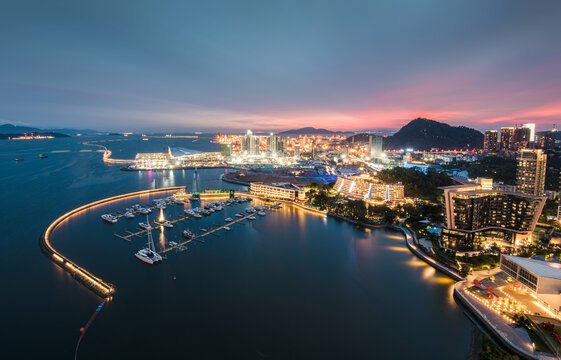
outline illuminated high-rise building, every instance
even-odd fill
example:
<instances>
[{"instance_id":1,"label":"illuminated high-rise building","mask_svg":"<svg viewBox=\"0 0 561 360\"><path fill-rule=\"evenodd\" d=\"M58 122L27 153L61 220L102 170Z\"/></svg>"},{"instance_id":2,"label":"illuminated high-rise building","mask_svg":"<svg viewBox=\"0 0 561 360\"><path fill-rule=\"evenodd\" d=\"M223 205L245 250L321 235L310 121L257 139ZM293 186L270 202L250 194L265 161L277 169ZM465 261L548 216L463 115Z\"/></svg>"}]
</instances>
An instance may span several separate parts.
<instances>
[{"instance_id":1,"label":"illuminated high-rise building","mask_svg":"<svg viewBox=\"0 0 561 360\"><path fill-rule=\"evenodd\" d=\"M547 163L547 155L540 149L533 150L531 149L521 149L518 159L517 174L517 192L532 195L540 196L544 194L545 179Z\"/></svg>"},{"instance_id":2,"label":"illuminated high-rise building","mask_svg":"<svg viewBox=\"0 0 561 360\"><path fill-rule=\"evenodd\" d=\"M511 127L504 127L500 129L500 150L509 151L507 150L512 150L513 146L514 138L514 134L515 128Z\"/></svg>"},{"instance_id":3,"label":"illuminated high-rise building","mask_svg":"<svg viewBox=\"0 0 561 360\"><path fill-rule=\"evenodd\" d=\"M294 156L295 158L299 158L300 156L301 151L300 148L300 142L299 144L298 142L294 144Z\"/></svg>"},{"instance_id":4,"label":"illuminated high-rise building","mask_svg":"<svg viewBox=\"0 0 561 360\"><path fill-rule=\"evenodd\" d=\"M499 151L498 132L497 130L487 130L489 131L485 131L484 138L484 151L488 153L495 153Z\"/></svg>"},{"instance_id":5,"label":"illuminated high-rise building","mask_svg":"<svg viewBox=\"0 0 561 360\"><path fill-rule=\"evenodd\" d=\"M528 141L531 143L534 143L535 141L536 132L535 130L536 124L534 123L527 123L521 126L530 130L530 133Z\"/></svg>"},{"instance_id":6,"label":"illuminated high-rise building","mask_svg":"<svg viewBox=\"0 0 561 360\"><path fill-rule=\"evenodd\" d=\"M524 148L528 148L529 146L533 145L533 141L531 141L532 135L532 129L527 127L515 127L514 132L513 141L511 150L519 150Z\"/></svg>"},{"instance_id":7,"label":"illuminated high-rise building","mask_svg":"<svg viewBox=\"0 0 561 360\"><path fill-rule=\"evenodd\" d=\"M253 135L252 131L248 130L246 134L242 137L241 144L241 150L242 154L247 155L260 155L260 140L259 136L257 136Z\"/></svg>"},{"instance_id":8,"label":"illuminated high-rise building","mask_svg":"<svg viewBox=\"0 0 561 360\"><path fill-rule=\"evenodd\" d=\"M380 158L382 155L382 144L383 140L382 136L374 135L369 135L369 151L370 159L374 160Z\"/></svg>"},{"instance_id":9,"label":"illuminated high-rise building","mask_svg":"<svg viewBox=\"0 0 561 360\"><path fill-rule=\"evenodd\" d=\"M444 247L462 251L471 251L485 248L485 244L500 243L507 243L513 246L529 244L532 240L532 234L536 226L546 200L546 196L538 196L492 189L488 189L487 183L482 184L464 185L443 187L446 213L446 225L442 230L442 242Z\"/></svg>"}]
</instances>

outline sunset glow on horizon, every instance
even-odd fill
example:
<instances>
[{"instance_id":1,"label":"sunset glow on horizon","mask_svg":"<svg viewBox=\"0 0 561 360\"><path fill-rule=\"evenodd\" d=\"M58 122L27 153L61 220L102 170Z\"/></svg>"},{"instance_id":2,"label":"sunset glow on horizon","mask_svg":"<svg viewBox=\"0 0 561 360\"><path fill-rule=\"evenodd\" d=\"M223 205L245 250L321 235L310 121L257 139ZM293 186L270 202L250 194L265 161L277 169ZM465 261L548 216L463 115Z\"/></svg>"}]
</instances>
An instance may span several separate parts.
<instances>
[{"instance_id":1,"label":"sunset glow on horizon","mask_svg":"<svg viewBox=\"0 0 561 360\"><path fill-rule=\"evenodd\" d=\"M195 6L188 2L170 2L156 6L148 2L127 3L113 2L70 3L62 4L17 2L5 8L0 17L0 40L4 51L0 63L0 122L41 127L75 127L112 131L236 131L248 128L273 131L310 126L335 130L397 129L418 116L482 130L528 122L537 123L537 130L546 130L561 122L561 66L560 23L561 1L544 1L538 6L529 2L505 0L458 3L436 0L425 3L411 0L392 2L324 0L317 3L283 2L274 3L213 1Z\"/></svg>"}]
</instances>

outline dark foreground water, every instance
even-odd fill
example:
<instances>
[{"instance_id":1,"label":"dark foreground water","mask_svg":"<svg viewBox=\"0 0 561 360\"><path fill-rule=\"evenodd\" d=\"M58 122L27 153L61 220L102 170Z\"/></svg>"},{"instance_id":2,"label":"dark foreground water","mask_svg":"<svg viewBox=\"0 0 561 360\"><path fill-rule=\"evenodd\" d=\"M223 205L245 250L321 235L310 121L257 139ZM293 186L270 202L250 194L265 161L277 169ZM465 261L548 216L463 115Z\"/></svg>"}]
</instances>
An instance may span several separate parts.
<instances>
[{"instance_id":1,"label":"dark foreground water","mask_svg":"<svg viewBox=\"0 0 561 360\"><path fill-rule=\"evenodd\" d=\"M106 306L87 333L80 347L79 359L177 359L465 359L469 351L471 325L452 299L452 281L436 272L409 253L400 234L384 231L359 230L348 224L287 207L245 225L234 225L233 231L206 237L205 244L191 243L186 253L170 254L163 264L150 267L133 258L133 254L146 240L135 238L130 244L112 235L133 229L140 219L119 221L115 226L102 223L99 217L102 212L120 210L132 203L150 201L144 198L98 207L65 223L54 234L54 245L66 255L116 287L118 293ZM193 189L236 187L218 180L225 169L164 172L123 172L117 167L104 165L96 149L78 144L86 139L73 138L35 141L0 141L2 232L0 239L2 283L0 342L5 358L72 359L80 328L86 323L100 300L47 259L38 248L38 238L43 228L62 213L89 202L113 195L150 188L180 185ZM193 143L191 139L130 140L105 143L117 157L133 157L137 151L161 151L168 144L206 151L216 151L216 146L203 139ZM175 230L153 233L158 248L167 240L178 240L181 230L187 227L194 231L223 223L223 219L243 210L246 205L236 205L202 220L177 225ZM178 216L182 208L171 204L163 215L170 219ZM24 162L14 163L14 157L25 157ZM39 152L49 155L48 159L38 159Z\"/></svg>"}]
</instances>

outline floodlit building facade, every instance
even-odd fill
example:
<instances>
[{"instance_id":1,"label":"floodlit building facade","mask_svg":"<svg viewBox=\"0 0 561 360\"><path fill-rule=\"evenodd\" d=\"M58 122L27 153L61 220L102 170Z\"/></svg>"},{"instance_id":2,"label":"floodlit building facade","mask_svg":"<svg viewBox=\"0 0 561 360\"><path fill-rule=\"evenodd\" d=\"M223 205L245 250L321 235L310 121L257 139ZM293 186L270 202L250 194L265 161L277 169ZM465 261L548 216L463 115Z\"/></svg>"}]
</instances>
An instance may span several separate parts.
<instances>
[{"instance_id":1,"label":"floodlit building facade","mask_svg":"<svg viewBox=\"0 0 561 360\"><path fill-rule=\"evenodd\" d=\"M518 159L517 176L517 191L523 193L533 195L543 195L545 187L545 179L547 163L547 155L540 149L533 150L529 149L521 149Z\"/></svg>"},{"instance_id":2,"label":"floodlit building facade","mask_svg":"<svg viewBox=\"0 0 561 360\"><path fill-rule=\"evenodd\" d=\"M513 192L509 192L492 189L485 189L479 184L442 187L444 192L446 224L442 232L442 243L444 247L461 251L469 251L480 250L492 243L507 246L516 246L529 243L532 239L532 234L545 204L546 198L542 196L537 196Z\"/></svg>"},{"instance_id":3,"label":"floodlit building facade","mask_svg":"<svg viewBox=\"0 0 561 360\"><path fill-rule=\"evenodd\" d=\"M351 198L366 200L377 201L398 202L404 200L404 187L402 183L394 184L388 184L376 183L370 179L357 176L348 178L338 177L333 189L337 192Z\"/></svg>"},{"instance_id":4,"label":"floodlit building facade","mask_svg":"<svg viewBox=\"0 0 561 360\"><path fill-rule=\"evenodd\" d=\"M268 198L274 199L294 201L306 201L305 190L293 184L289 183L275 183L267 184L259 182L252 182L250 185L250 194L261 196Z\"/></svg>"}]
</instances>

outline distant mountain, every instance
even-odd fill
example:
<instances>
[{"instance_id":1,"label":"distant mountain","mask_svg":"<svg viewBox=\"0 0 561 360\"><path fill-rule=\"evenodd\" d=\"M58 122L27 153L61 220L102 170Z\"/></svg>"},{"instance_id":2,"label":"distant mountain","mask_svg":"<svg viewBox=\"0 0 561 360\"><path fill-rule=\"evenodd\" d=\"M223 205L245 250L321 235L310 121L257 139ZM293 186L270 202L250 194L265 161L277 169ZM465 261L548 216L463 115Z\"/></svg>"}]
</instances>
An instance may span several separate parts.
<instances>
[{"instance_id":1,"label":"distant mountain","mask_svg":"<svg viewBox=\"0 0 561 360\"><path fill-rule=\"evenodd\" d=\"M288 130L278 133L278 135L285 136L311 135L324 135L345 134L351 134L354 132L348 131L331 131L326 129L310 127L303 127L305 128L294 129Z\"/></svg>"},{"instance_id":2,"label":"distant mountain","mask_svg":"<svg viewBox=\"0 0 561 360\"><path fill-rule=\"evenodd\" d=\"M453 126L432 120L422 118L418 118L408 123L392 136L385 138L383 146L386 149L397 149L412 148L416 150L430 150L431 148L448 149L462 149L483 148L484 135L480 132L474 129L463 126Z\"/></svg>"},{"instance_id":3,"label":"distant mountain","mask_svg":"<svg viewBox=\"0 0 561 360\"><path fill-rule=\"evenodd\" d=\"M64 128L56 129L58 128L47 129L43 129L25 126L18 126L11 124L7 123L0 126L0 134L12 134L36 133L56 133L70 135L79 134L77 133L86 134L101 134L98 131L89 129L78 129Z\"/></svg>"}]
</instances>

